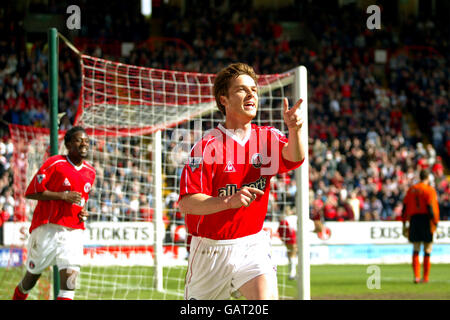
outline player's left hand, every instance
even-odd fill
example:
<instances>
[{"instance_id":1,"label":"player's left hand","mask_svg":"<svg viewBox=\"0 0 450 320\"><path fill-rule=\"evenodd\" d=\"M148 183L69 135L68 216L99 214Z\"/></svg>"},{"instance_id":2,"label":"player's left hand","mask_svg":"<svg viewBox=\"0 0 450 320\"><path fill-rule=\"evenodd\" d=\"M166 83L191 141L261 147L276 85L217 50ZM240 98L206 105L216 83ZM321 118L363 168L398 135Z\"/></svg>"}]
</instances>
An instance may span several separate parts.
<instances>
[{"instance_id":1,"label":"player's left hand","mask_svg":"<svg viewBox=\"0 0 450 320\"><path fill-rule=\"evenodd\" d=\"M83 208L78 215L78 216L80 220L80 222L85 221L86 221L86 220L89 215L89 213Z\"/></svg>"},{"instance_id":2,"label":"player's left hand","mask_svg":"<svg viewBox=\"0 0 450 320\"><path fill-rule=\"evenodd\" d=\"M284 98L283 114L283 118L289 130L290 129L300 130L304 122L304 120L302 116L299 108L303 100L299 99L294 106L290 109L289 108L289 103L287 98Z\"/></svg>"}]
</instances>

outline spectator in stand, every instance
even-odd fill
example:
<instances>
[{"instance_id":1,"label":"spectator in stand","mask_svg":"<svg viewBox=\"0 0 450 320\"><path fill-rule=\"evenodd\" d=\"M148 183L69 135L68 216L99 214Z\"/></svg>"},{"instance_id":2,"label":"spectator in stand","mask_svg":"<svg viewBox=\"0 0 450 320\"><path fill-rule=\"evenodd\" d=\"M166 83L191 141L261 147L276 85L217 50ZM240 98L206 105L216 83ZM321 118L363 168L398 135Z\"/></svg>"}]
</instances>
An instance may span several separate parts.
<instances>
[{"instance_id":1,"label":"spectator in stand","mask_svg":"<svg viewBox=\"0 0 450 320\"><path fill-rule=\"evenodd\" d=\"M337 197L334 193L330 191L326 196L326 199L323 210L324 218L325 221L337 221Z\"/></svg>"},{"instance_id":2,"label":"spectator in stand","mask_svg":"<svg viewBox=\"0 0 450 320\"><path fill-rule=\"evenodd\" d=\"M14 215L14 211L15 201L13 196L12 187L6 187L4 189L0 195L0 204L7 213L8 213L9 217L13 217Z\"/></svg>"},{"instance_id":3,"label":"spectator in stand","mask_svg":"<svg viewBox=\"0 0 450 320\"><path fill-rule=\"evenodd\" d=\"M154 211L149 204L148 198L145 194L141 194L139 197L139 208L140 220L149 222L153 221L153 217Z\"/></svg>"},{"instance_id":4,"label":"spectator in stand","mask_svg":"<svg viewBox=\"0 0 450 320\"><path fill-rule=\"evenodd\" d=\"M4 209L4 205L0 203L0 244L3 245L3 226L5 222L10 221L11 216L8 212L8 211Z\"/></svg>"},{"instance_id":5,"label":"spectator in stand","mask_svg":"<svg viewBox=\"0 0 450 320\"><path fill-rule=\"evenodd\" d=\"M441 220L446 221L450 220L450 195L449 197L450 192L446 192L448 193L442 193L439 199L440 221Z\"/></svg>"},{"instance_id":6,"label":"spectator in stand","mask_svg":"<svg viewBox=\"0 0 450 320\"><path fill-rule=\"evenodd\" d=\"M355 221L359 221L360 219L360 201L357 196L357 191L355 190L353 190L350 195L350 196L347 201L348 204L351 208L353 215L353 220Z\"/></svg>"}]
</instances>

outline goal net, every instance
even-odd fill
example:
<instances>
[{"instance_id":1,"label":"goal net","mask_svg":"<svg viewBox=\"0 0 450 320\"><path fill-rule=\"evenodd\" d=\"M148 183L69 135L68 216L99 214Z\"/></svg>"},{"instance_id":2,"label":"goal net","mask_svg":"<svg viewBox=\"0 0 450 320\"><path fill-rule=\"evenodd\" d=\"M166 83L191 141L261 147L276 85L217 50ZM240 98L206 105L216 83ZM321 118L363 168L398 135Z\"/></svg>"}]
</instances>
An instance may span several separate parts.
<instances>
[{"instance_id":1,"label":"goal net","mask_svg":"<svg viewBox=\"0 0 450 320\"><path fill-rule=\"evenodd\" d=\"M0 299L11 299L14 289L25 274L26 270L24 263L27 256L27 252L26 247L28 235L29 224L36 203L25 199L24 194L29 182L37 171L42 163L50 154L49 130L45 128L41 128L10 124L9 129L14 147L13 156L11 160L11 166L13 173L13 195L15 202L14 213L12 222L4 222L3 227L3 249L0 256L0 267L4 268L0 281ZM29 299L50 299L51 295L52 279L52 270L49 268L42 273L38 283L30 294ZM62 140L62 135L59 135L59 139Z\"/></svg>"},{"instance_id":2,"label":"goal net","mask_svg":"<svg viewBox=\"0 0 450 320\"><path fill-rule=\"evenodd\" d=\"M218 125L224 118L216 107L212 89L215 75L146 68L81 55L81 91L75 123L86 128L91 139L91 151L88 160L97 170L97 178L86 207L90 215L87 221L85 235L84 264L78 281L75 299L183 299L184 285L188 253L186 247L187 232L184 226L184 220L177 208L179 181L182 169L193 144L208 130ZM267 216L264 227L271 232L274 258L278 265L279 296L283 299L298 299L297 280L289 279L286 250L278 234L279 221L286 209L295 205L297 179L294 173L273 177ZM281 74L259 75L258 80L260 103L258 114L253 123L260 125L270 125L287 134L282 115L282 99L288 97L292 106L298 96L296 71L292 70ZM27 137L20 136L21 130L15 130L15 144L33 146L23 151L27 156L28 165L22 170L17 170L17 203L22 206L24 216L30 218L35 204L26 202L21 194L45 156L45 131L31 131Z\"/></svg>"}]
</instances>

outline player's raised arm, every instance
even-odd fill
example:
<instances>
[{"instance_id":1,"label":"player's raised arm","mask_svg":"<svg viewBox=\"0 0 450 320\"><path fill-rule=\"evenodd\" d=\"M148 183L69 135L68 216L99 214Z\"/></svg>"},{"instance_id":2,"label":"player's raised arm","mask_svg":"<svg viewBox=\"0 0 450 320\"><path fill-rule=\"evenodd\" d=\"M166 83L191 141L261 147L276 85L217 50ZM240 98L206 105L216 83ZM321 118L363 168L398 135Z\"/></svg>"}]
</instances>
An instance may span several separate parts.
<instances>
[{"instance_id":1,"label":"player's raised arm","mask_svg":"<svg viewBox=\"0 0 450 320\"><path fill-rule=\"evenodd\" d=\"M183 197L179 203L180 212L184 214L207 215L226 210L239 208L243 206L248 207L259 196L263 195L265 193L257 188L249 187L244 187L233 195L226 197L213 197L202 193L190 194Z\"/></svg>"},{"instance_id":2,"label":"player's raised arm","mask_svg":"<svg viewBox=\"0 0 450 320\"><path fill-rule=\"evenodd\" d=\"M289 109L288 99L284 97L283 116L284 120L288 128L289 132L289 142L283 147L282 154L285 159L294 162L302 161L305 157L305 148L301 140L301 129L303 125L304 120L299 109L301 104L303 100L299 99L293 107Z\"/></svg>"}]
</instances>

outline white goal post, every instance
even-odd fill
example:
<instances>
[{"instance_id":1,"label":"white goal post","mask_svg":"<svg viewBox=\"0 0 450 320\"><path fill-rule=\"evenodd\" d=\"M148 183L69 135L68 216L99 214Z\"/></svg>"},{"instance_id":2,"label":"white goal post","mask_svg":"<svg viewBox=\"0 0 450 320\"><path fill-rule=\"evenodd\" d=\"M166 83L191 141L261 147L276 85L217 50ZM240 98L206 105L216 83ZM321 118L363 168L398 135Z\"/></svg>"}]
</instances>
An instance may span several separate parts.
<instances>
[{"instance_id":1,"label":"white goal post","mask_svg":"<svg viewBox=\"0 0 450 320\"><path fill-rule=\"evenodd\" d=\"M310 300L310 256L309 231L306 227L310 219L309 210L309 152L305 152L305 157L304 164L297 169L295 174L298 188L296 195L296 208L298 220L297 228L298 232L297 237L297 244L299 252L298 257L298 271L297 273L299 278L297 282L299 298L302 300ZM296 68L294 73L296 85L294 85L294 98L303 100L302 106L305 124L302 128L301 138L304 146L308 146L308 98L307 75L307 71L305 67L301 66Z\"/></svg>"}]
</instances>

